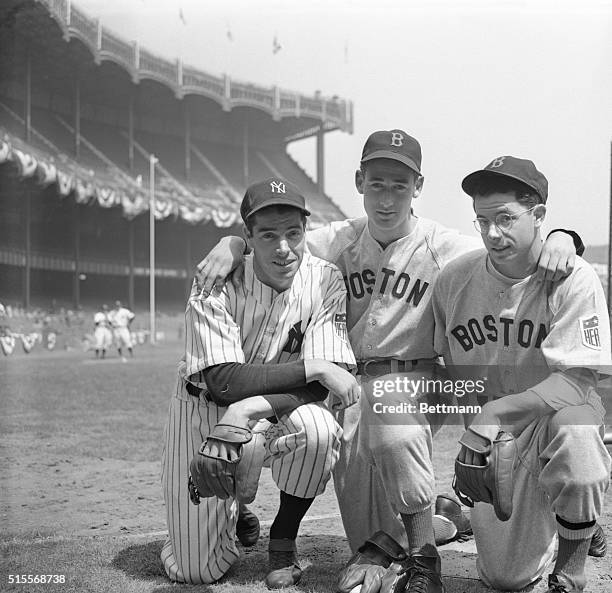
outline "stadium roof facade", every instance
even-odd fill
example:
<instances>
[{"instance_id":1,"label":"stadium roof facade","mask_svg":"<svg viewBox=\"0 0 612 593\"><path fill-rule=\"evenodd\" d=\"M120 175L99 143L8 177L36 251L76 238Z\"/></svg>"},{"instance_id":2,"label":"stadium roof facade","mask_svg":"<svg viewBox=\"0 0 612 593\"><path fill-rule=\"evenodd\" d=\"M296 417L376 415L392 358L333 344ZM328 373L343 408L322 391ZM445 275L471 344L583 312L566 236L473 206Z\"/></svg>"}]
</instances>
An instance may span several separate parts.
<instances>
[{"instance_id":1,"label":"stadium roof facade","mask_svg":"<svg viewBox=\"0 0 612 593\"><path fill-rule=\"evenodd\" d=\"M245 146L243 152L248 157L248 147L281 147L290 141L315 135L319 138L316 191L307 191L315 226L343 215L324 193L323 166L323 134L336 129L352 133L352 103L335 97L307 96L275 87L270 88L234 80L227 76L217 77L181 62L158 56L134 42L122 39L68 0L6 0L0 8L1 33L0 38L0 159L11 160L26 177L30 171L45 184L56 183L61 195L73 194L80 202L96 203L104 207L121 205L128 218L148 210L147 175L135 170L133 153L138 150L145 159L152 151L133 139L138 128L184 138L185 165L183 175L171 174L164 161L158 158L157 173L161 183L156 189L158 219L173 215L190 222L212 221L219 226L228 226L237 220L237 204L244 188L252 179L246 162L240 167L247 171L238 185L216 174L218 183L199 186L189 181L189 169L197 139ZM108 154L83 132L82 121L93 120L124 127L128 162L117 162L116 154ZM33 123L32 109L46 107L74 139L72 150L65 150ZM95 157L83 159L82 152L94 153ZM214 173L214 162L207 163Z\"/></svg>"},{"instance_id":2,"label":"stadium roof facade","mask_svg":"<svg viewBox=\"0 0 612 593\"><path fill-rule=\"evenodd\" d=\"M184 298L184 285L189 283L195 263L223 234L239 232L239 204L248 184L273 176L293 181L304 192L311 215L309 223L313 228L345 216L324 192L324 134L336 130L353 133L352 102L318 95L307 96L277 87L271 88L218 76L156 54L115 34L68 0L5 0L0 3L0 276L1 298L29 304L31 292L47 299L71 297L76 305L84 295L96 300L111 289L131 304L144 298L149 267L149 205L154 203L158 290L175 302ZM316 136L316 179L312 179L285 150L289 141Z\"/></svg>"}]
</instances>

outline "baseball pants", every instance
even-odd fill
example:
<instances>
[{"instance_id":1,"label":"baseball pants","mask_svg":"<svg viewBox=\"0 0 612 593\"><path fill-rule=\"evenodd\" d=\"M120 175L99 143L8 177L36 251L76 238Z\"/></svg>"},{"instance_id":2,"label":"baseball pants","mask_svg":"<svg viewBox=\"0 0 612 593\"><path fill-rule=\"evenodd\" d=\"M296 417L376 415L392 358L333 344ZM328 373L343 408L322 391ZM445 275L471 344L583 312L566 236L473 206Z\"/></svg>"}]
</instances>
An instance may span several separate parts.
<instances>
[{"instance_id":1,"label":"baseball pants","mask_svg":"<svg viewBox=\"0 0 612 593\"><path fill-rule=\"evenodd\" d=\"M132 349L133 345L130 331L128 327L118 327L114 329L114 334L115 342L118 348L126 347Z\"/></svg>"},{"instance_id":2,"label":"baseball pants","mask_svg":"<svg viewBox=\"0 0 612 593\"><path fill-rule=\"evenodd\" d=\"M106 327L97 327L94 331L94 346L96 350L103 349L107 349L111 347L112 343L112 334L110 329Z\"/></svg>"},{"instance_id":3,"label":"baseball pants","mask_svg":"<svg viewBox=\"0 0 612 593\"><path fill-rule=\"evenodd\" d=\"M171 398L162 454L162 485L167 515L168 537L162 549L161 558L167 574L172 581L194 584L212 583L222 577L239 558L235 535L238 507L236 499L202 498L199 506L191 503L187 486L190 462L201 444L223 416L225 409L205 400L203 396L196 398L183 393ZM281 418L277 424L269 424L264 434L266 451L265 465L270 467L273 478L279 489L297 497L311 498L323 493L338 457L342 430L324 404L305 404Z\"/></svg>"},{"instance_id":4,"label":"baseball pants","mask_svg":"<svg viewBox=\"0 0 612 593\"><path fill-rule=\"evenodd\" d=\"M352 553L377 530L383 529L407 549L408 545L405 529L399 514L412 514L431 508L435 500L435 479L432 458L432 429L426 415L415 413L386 414L375 411L371 394L373 381L383 381L392 375L373 378L362 377L362 394L359 405L341 412L339 419L344 431L339 461L334 471L334 484L344 526ZM391 391L375 401L388 406L396 406L417 400L404 393ZM402 377L412 378L416 381L425 376L423 372L402 373Z\"/></svg>"},{"instance_id":5,"label":"baseball pants","mask_svg":"<svg viewBox=\"0 0 612 593\"><path fill-rule=\"evenodd\" d=\"M496 518L492 505L478 502L471 512L471 521L478 553L477 566L479 575L487 586L503 590L519 590L541 577L554 559L558 526L555 515L571 523L581 523L595 520L601 515L610 474L610 457L601 437L604 411L600 401L592 404L568 407L531 423L518 437L519 459L514 475L513 514L507 522L501 522ZM574 535L578 539L586 537L577 530Z\"/></svg>"}]
</instances>

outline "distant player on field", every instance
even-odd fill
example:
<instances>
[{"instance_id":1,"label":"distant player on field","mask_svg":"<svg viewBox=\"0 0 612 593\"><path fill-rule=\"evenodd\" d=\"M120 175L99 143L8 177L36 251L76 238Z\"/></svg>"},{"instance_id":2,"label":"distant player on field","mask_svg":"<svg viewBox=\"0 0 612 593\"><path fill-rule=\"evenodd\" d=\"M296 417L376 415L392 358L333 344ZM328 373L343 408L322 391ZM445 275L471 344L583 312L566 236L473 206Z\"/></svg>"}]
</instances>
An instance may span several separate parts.
<instances>
[{"instance_id":1,"label":"distant player on field","mask_svg":"<svg viewBox=\"0 0 612 593\"><path fill-rule=\"evenodd\" d=\"M206 438L229 424L238 434L253 430L253 439L242 447L259 447L271 466L272 476L280 491L280 507L270 530L268 588L291 586L299 581L302 573L296 558L296 539L300 523L315 497L323 492L338 458L342 430L324 403L330 389L342 407L354 404L360 392L355 377L345 369L355 365L346 330L346 292L340 271L333 265L303 252L307 212L304 200L298 189L281 179L273 178L248 187L241 208L246 240L253 249L237 287L229 282L220 294L205 296L194 284L187 304L185 354L180 364L176 393L171 399L163 454L162 479L169 535L161 554L164 568L172 581L196 584L211 583L222 577L239 556L234 537L243 540L249 521L240 525L239 504L235 497L201 496L189 474L191 459L200 454L237 458L238 450ZM257 532L246 544L255 544ZM259 467L251 473L258 480ZM240 504L242 516L249 511Z\"/></svg>"},{"instance_id":2,"label":"distant player on field","mask_svg":"<svg viewBox=\"0 0 612 593\"><path fill-rule=\"evenodd\" d=\"M442 268L455 257L479 247L478 238L465 236L436 222L412 214L412 203L420 196L424 181L421 169L422 154L419 142L401 129L375 131L366 141L354 181L358 193L362 195L367 216L333 223L307 233L307 243L311 253L336 264L342 272L347 289L347 321L349 336L358 364L358 373L365 391L371 391L373 382L386 375L399 374L414 381L436 377L438 369L433 343L434 324L431 302L433 287ZM381 529L399 542L407 552L403 583L396 586L411 592L436 593L442 591L440 560L436 547L436 540L444 541L466 527L459 505L443 497L436 497L432 455L432 432L429 418L416 414L384 416L374 413L370 397L361 399L362 404L346 410L339 418L344 430L340 459L334 473L334 483L344 526L351 549L355 552L361 547L368 555L370 546L361 544ZM222 281L238 261L227 263L227 245L237 261L245 245L239 238L225 239L200 265L209 281ZM575 253L570 238L556 232L564 248L543 251L540 261L543 270L563 268ZM380 402L391 406L412 400L406 393L390 392L381 397ZM342 590L350 591L352 580L341 578ZM373 573L378 574L380 567L373 562ZM436 513L436 533L432 527Z\"/></svg>"},{"instance_id":3,"label":"distant player on field","mask_svg":"<svg viewBox=\"0 0 612 593\"><path fill-rule=\"evenodd\" d=\"M555 282L539 282L535 274L542 249L541 229L547 209L548 182L531 161L503 155L464 179L461 187L473 200L476 227L486 248L464 255L445 266L434 288L435 348L443 357L453 376L465 379L485 379L481 413L466 419L467 432L463 439L486 452L466 463L483 466L490 451L490 443L502 428L516 437L519 461L515 464L513 506L510 520L503 522L496 517L491 504L477 503L470 514L478 552L477 569L486 585L503 590L521 590L543 575L553 560L558 535L558 553L549 578L549 593L578 593L585 587L585 560L602 511L610 474L610 457L601 438L605 410L595 389L599 372L610 374L610 330L607 308L601 283L592 267L579 257L570 276ZM469 450L462 446L460 462Z\"/></svg>"},{"instance_id":4,"label":"distant player on field","mask_svg":"<svg viewBox=\"0 0 612 593\"><path fill-rule=\"evenodd\" d=\"M130 331L130 325L136 316L130 309L123 307L121 301L117 300L114 308L109 315L113 329L114 337L119 356L125 361L123 354L123 348L126 347L131 357L133 357L133 346Z\"/></svg>"},{"instance_id":5,"label":"distant player on field","mask_svg":"<svg viewBox=\"0 0 612 593\"><path fill-rule=\"evenodd\" d=\"M111 321L109 317L109 309L107 305L103 303L101 310L95 313L94 318L94 340L95 354L96 358L100 358L104 359L106 354L106 350L111 346L113 338L111 330Z\"/></svg>"}]
</instances>

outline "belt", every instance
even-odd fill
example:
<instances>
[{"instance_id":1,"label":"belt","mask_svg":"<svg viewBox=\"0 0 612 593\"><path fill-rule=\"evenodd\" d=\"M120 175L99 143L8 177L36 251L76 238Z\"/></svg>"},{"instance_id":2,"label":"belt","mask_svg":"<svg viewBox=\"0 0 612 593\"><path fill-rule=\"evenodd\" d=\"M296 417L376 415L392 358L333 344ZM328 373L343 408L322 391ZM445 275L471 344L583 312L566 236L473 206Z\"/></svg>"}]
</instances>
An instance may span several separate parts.
<instances>
[{"instance_id":1,"label":"belt","mask_svg":"<svg viewBox=\"0 0 612 593\"><path fill-rule=\"evenodd\" d=\"M208 390L204 390L189 382L186 382L185 385L186 391L192 396L198 398L202 395L208 402L212 402L212 399Z\"/></svg>"},{"instance_id":2,"label":"belt","mask_svg":"<svg viewBox=\"0 0 612 593\"><path fill-rule=\"evenodd\" d=\"M430 370L434 368L437 363L437 359L422 359L408 360L386 359L370 359L363 361L357 361L357 374L369 377L374 377L392 373L409 372L419 370Z\"/></svg>"}]
</instances>

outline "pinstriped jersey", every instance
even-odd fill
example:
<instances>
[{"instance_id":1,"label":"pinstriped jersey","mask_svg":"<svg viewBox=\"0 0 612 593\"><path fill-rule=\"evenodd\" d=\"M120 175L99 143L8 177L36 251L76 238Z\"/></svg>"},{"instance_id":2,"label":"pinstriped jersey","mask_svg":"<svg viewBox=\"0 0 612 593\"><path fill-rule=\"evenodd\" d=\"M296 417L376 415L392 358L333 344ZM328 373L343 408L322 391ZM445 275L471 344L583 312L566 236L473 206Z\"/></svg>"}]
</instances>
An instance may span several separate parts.
<instances>
[{"instance_id":1,"label":"pinstriped jersey","mask_svg":"<svg viewBox=\"0 0 612 593\"><path fill-rule=\"evenodd\" d=\"M260 281L254 272L252 255L245 259L244 274L237 289L232 282L227 282L221 294L212 294L205 298L201 296L194 282L186 310L186 345L184 358L179 365L179 384L177 395L188 398L184 389L185 380L206 388L201 371L211 366L229 362L261 364L290 362L299 359L321 359L353 366L355 361L348 339L346 327L346 292L340 271L330 263L305 253L303 259L290 287L280 293Z\"/></svg>"},{"instance_id":2,"label":"pinstriped jersey","mask_svg":"<svg viewBox=\"0 0 612 593\"><path fill-rule=\"evenodd\" d=\"M450 259L481 246L480 239L463 235L428 219L415 217L416 225L412 233L392 243L384 249L371 235L368 228L367 217L334 223L307 233L307 244L310 252L337 265L343 275L347 290L348 325L350 341L357 359L390 358L409 360L436 356L433 347L433 315L431 309L431 298L433 286L440 271Z\"/></svg>"},{"instance_id":3,"label":"pinstriped jersey","mask_svg":"<svg viewBox=\"0 0 612 593\"><path fill-rule=\"evenodd\" d=\"M611 344L608 313L601 283L592 267L578 256L572 273L561 281L550 283L539 282L533 275L521 280L510 279L497 272L490 263L484 249L456 259L442 272L434 290L433 306L436 324L435 347L457 374L473 377L487 377L485 395L493 397L522 392L544 380L554 371L577 367L594 369L609 374ZM550 394L549 405L558 408L560 394Z\"/></svg>"}]
</instances>

